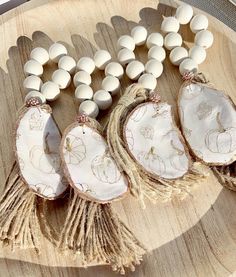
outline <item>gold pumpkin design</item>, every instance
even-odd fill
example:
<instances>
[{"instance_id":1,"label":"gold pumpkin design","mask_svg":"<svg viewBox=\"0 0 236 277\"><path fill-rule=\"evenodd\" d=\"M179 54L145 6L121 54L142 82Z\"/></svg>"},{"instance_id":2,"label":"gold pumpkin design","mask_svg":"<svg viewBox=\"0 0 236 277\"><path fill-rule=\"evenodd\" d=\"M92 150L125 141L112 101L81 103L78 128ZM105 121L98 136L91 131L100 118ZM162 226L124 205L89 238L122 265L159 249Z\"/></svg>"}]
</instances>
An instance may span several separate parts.
<instances>
[{"instance_id":1,"label":"gold pumpkin design","mask_svg":"<svg viewBox=\"0 0 236 277\"><path fill-rule=\"evenodd\" d=\"M140 128L140 133L145 139L149 139L152 140L154 135L154 128L151 126L144 126Z\"/></svg>"},{"instance_id":2,"label":"gold pumpkin design","mask_svg":"<svg viewBox=\"0 0 236 277\"><path fill-rule=\"evenodd\" d=\"M108 183L112 184L116 182L120 179L121 175L114 161L110 155L108 154L107 149L102 156L96 156L92 161L91 165L91 169L95 177L100 181L104 183Z\"/></svg>"},{"instance_id":3,"label":"gold pumpkin design","mask_svg":"<svg viewBox=\"0 0 236 277\"><path fill-rule=\"evenodd\" d=\"M177 170L182 172L186 172L188 169L188 161L184 150L179 148L179 147L175 145L173 140L171 140L171 144L172 148L176 151L176 155L175 155L170 159L170 163L173 168Z\"/></svg>"},{"instance_id":4,"label":"gold pumpkin design","mask_svg":"<svg viewBox=\"0 0 236 277\"><path fill-rule=\"evenodd\" d=\"M233 127L225 128L222 123L220 119L220 112L218 112L216 117L216 121L218 125L218 129L213 129L208 132L205 138L205 143L207 147L211 152L216 153L226 154L231 153L236 150L236 128Z\"/></svg>"},{"instance_id":5,"label":"gold pumpkin design","mask_svg":"<svg viewBox=\"0 0 236 277\"><path fill-rule=\"evenodd\" d=\"M86 148L84 143L82 139L73 135L68 135L65 140L64 151L64 158L66 163L69 164L74 164L74 165L78 164L82 161L83 161L86 156Z\"/></svg>"},{"instance_id":6,"label":"gold pumpkin design","mask_svg":"<svg viewBox=\"0 0 236 277\"><path fill-rule=\"evenodd\" d=\"M36 145L32 147L29 153L29 157L32 164L35 168L45 173L52 174L53 174L59 171L61 164L59 153L51 151L49 146L48 139L48 138L50 134L49 131L44 138L44 142L45 146L43 147L40 145Z\"/></svg>"},{"instance_id":7,"label":"gold pumpkin design","mask_svg":"<svg viewBox=\"0 0 236 277\"><path fill-rule=\"evenodd\" d=\"M164 162L156 152L155 154L155 148L153 145L148 152L142 151L137 155L138 160L141 164L147 171L151 172L160 176L166 171L165 163Z\"/></svg>"},{"instance_id":8,"label":"gold pumpkin design","mask_svg":"<svg viewBox=\"0 0 236 277\"><path fill-rule=\"evenodd\" d=\"M130 118L130 120L133 120L135 122L139 122L142 118L146 112L147 110L147 106L141 106L140 108L136 109L133 113Z\"/></svg>"},{"instance_id":9,"label":"gold pumpkin design","mask_svg":"<svg viewBox=\"0 0 236 277\"><path fill-rule=\"evenodd\" d=\"M35 190L35 191L42 195L46 196L47 197L55 197L56 195L56 194L53 189L50 185L48 185L41 183L39 183L31 187Z\"/></svg>"},{"instance_id":10,"label":"gold pumpkin design","mask_svg":"<svg viewBox=\"0 0 236 277\"><path fill-rule=\"evenodd\" d=\"M126 128L125 137L130 150L133 150L134 144L134 139L132 131L128 128Z\"/></svg>"}]
</instances>

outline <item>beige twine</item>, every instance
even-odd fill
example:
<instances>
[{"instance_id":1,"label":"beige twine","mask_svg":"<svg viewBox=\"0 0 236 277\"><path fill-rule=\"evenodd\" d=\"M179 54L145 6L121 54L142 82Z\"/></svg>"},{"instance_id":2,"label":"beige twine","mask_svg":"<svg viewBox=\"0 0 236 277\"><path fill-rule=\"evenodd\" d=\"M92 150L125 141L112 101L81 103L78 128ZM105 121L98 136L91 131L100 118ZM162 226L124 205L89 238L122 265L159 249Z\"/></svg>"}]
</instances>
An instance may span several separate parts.
<instances>
[{"instance_id":1,"label":"beige twine","mask_svg":"<svg viewBox=\"0 0 236 277\"><path fill-rule=\"evenodd\" d=\"M6 182L6 188L4 193L0 201L0 239L4 245L10 245L14 251L16 247L22 249L31 248L35 248L36 251L39 252L39 248L40 228L38 219L37 215L36 206L37 197L33 192L29 190L25 183L21 179L18 167L15 162L11 170Z\"/></svg>"},{"instance_id":2,"label":"beige twine","mask_svg":"<svg viewBox=\"0 0 236 277\"><path fill-rule=\"evenodd\" d=\"M233 162L232 164L225 166L217 166L211 167L214 173L218 179L221 184L227 188L233 191L236 191L236 162Z\"/></svg>"},{"instance_id":3,"label":"beige twine","mask_svg":"<svg viewBox=\"0 0 236 277\"><path fill-rule=\"evenodd\" d=\"M139 104L145 102L149 98L147 90L146 90L138 84L134 84L127 88L124 94L120 99L117 105L111 113L109 122L107 128L107 140L111 156L113 157L121 171L125 172L129 179L131 194L140 199L142 206L145 207L144 200L144 196L153 202L160 201L167 201L176 196L183 198L189 191L190 187L197 183L204 175L198 168L198 163L194 163L192 167L186 175L180 179L176 180L164 180L160 178L157 180L152 178L148 173L143 171L139 164L131 157L127 151L127 148L122 138L123 124L129 112Z\"/></svg>"},{"instance_id":4,"label":"beige twine","mask_svg":"<svg viewBox=\"0 0 236 277\"><path fill-rule=\"evenodd\" d=\"M132 232L120 221L118 217L113 211L110 204L101 204L82 199L73 191L70 199L67 217L59 238L58 248L63 251L71 250L75 254L79 254L84 266L90 262L107 263L111 265L113 270L125 275L125 266L133 271L135 270L134 266L140 262L145 251L144 248L134 236Z\"/></svg>"}]
</instances>

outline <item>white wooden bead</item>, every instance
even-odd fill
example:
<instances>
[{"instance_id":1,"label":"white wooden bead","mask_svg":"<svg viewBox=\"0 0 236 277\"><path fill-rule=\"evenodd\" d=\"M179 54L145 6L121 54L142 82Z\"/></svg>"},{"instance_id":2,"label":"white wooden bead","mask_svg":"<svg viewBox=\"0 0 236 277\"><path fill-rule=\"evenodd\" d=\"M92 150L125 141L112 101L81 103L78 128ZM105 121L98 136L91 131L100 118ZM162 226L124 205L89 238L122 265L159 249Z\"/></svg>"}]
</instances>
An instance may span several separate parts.
<instances>
[{"instance_id":1,"label":"white wooden bead","mask_svg":"<svg viewBox=\"0 0 236 277\"><path fill-rule=\"evenodd\" d=\"M119 62L123 65L125 65L132 61L133 60L135 60L135 56L134 52L128 49L124 48L122 49L118 52L118 53L117 57Z\"/></svg>"},{"instance_id":2,"label":"white wooden bead","mask_svg":"<svg viewBox=\"0 0 236 277\"><path fill-rule=\"evenodd\" d=\"M154 46L150 48L148 52L148 59L153 59L157 60L161 62L163 62L166 56L166 53L163 47L158 46Z\"/></svg>"},{"instance_id":3,"label":"white wooden bead","mask_svg":"<svg viewBox=\"0 0 236 277\"><path fill-rule=\"evenodd\" d=\"M111 57L110 53L106 50L99 50L95 53L94 58L95 65L98 69L103 70L104 70L107 64L111 61Z\"/></svg>"},{"instance_id":4,"label":"white wooden bead","mask_svg":"<svg viewBox=\"0 0 236 277\"><path fill-rule=\"evenodd\" d=\"M90 74L85 71L79 71L74 75L73 80L73 82L75 87L80 86L78 85L83 84L90 85L92 80Z\"/></svg>"},{"instance_id":5,"label":"white wooden bead","mask_svg":"<svg viewBox=\"0 0 236 277\"><path fill-rule=\"evenodd\" d=\"M96 92L95 93L93 97L94 102L97 104L100 110L105 110L109 108L112 104L112 98L109 92L105 90L101 89L103 90L99 90Z\"/></svg>"},{"instance_id":6,"label":"white wooden bead","mask_svg":"<svg viewBox=\"0 0 236 277\"><path fill-rule=\"evenodd\" d=\"M167 48L165 49L172 50L174 48L182 45L182 38L180 34L178 33L170 32L172 33L168 33L165 37L164 42L164 46Z\"/></svg>"},{"instance_id":7,"label":"white wooden bead","mask_svg":"<svg viewBox=\"0 0 236 277\"><path fill-rule=\"evenodd\" d=\"M164 42L164 40L162 34L158 33L151 33L148 37L146 43L147 48L149 49L153 46L158 46L162 47Z\"/></svg>"},{"instance_id":8,"label":"white wooden bead","mask_svg":"<svg viewBox=\"0 0 236 277\"><path fill-rule=\"evenodd\" d=\"M213 34L208 30L201 30L203 31L199 31L195 36L195 37L194 41L196 45L204 47L206 49L212 46L214 39Z\"/></svg>"},{"instance_id":9,"label":"white wooden bead","mask_svg":"<svg viewBox=\"0 0 236 277\"><path fill-rule=\"evenodd\" d=\"M30 98L35 97L37 97L41 99L42 103L42 104L46 103L46 99L43 94L37 91L30 91L25 97L24 101L27 102Z\"/></svg>"},{"instance_id":10,"label":"white wooden bead","mask_svg":"<svg viewBox=\"0 0 236 277\"><path fill-rule=\"evenodd\" d=\"M196 33L202 30L206 30L208 26L208 20L206 16L202 14L197 14L199 15L195 15L192 19L190 23L190 28L193 33Z\"/></svg>"},{"instance_id":11,"label":"white wooden bead","mask_svg":"<svg viewBox=\"0 0 236 277\"><path fill-rule=\"evenodd\" d=\"M45 65L49 60L49 54L47 50L41 47L36 47L38 48L35 48L31 51L30 58L37 61L42 65Z\"/></svg>"},{"instance_id":12,"label":"white wooden bead","mask_svg":"<svg viewBox=\"0 0 236 277\"><path fill-rule=\"evenodd\" d=\"M62 57L61 57L58 63L58 66L59 68L64 70L70 73L71 74L73 74L75 72L76 66L76 61L70 56L64 56Z\"/></svg>"},{"instance_id":13,"label":"white wooden bead","mask_svg":"<svg viewBox=\"0 0 236 277\"><path fill-rule=\"evenodd\" d=\"M89 57L83 57L78 61L77 65L77 69L80 71L81 70L88 72L86 73L92 74L95 69L95 65L94 60Z\"/></svg>"},{"instance_id":14,"label":"white wooden bead","mask_svg":"<svg viewBox=\"0 0 236 277\"><path fill-rule=\"evenodd\" d=\"M193 10L191 6L187 4L181 4L176 10L176 14L175 16L177 20L178 20L180 24L188 24L190 21L193 15Z\"/></svg>"},{"instance_id":15,"label":"white wooden bead","mask_svg":"<svg viewBox=\"0 0 236 277\"><path fill-rule=\"evenodd\" d=\"M186 48L182 47L177 47L173 49L172 49L170 53L169 58L172 64L178 66L184 59L188 58L188 52Z\"/></svg>"},{"instance_id":16,"label":"white wooden bead","mask_svg":"<svg viewBox=\"0 0 236 277\"><path fill-rule=\"evenodd\" d=\"M125 35L121 36L118 40L117 44L118 50L123 49L121 48L126 48L132 51L135 49L135 43L134 39L130 36L128 35Z\"/></svg>"},{"instance_id":17,"label":"white wooden bead","mask_svg":"<svg viewBox=\"0 0 236 277\"><path fill-rule=\"evenodd\" d=\"M80 103L86 100L91 100L93 97L93 92L92 88L88 85L84 84L82 84L78 86L75 91L75 97Z\"/></svg>"},{"instance_id":18,"label":"white wooden bead","mask_svg":"<svg viewBox=\"0 0 236 277\"><path fill-rule=\"evenodd\" d=\"M90 117L92 118L96 118L98 116L99 110L98 106L97 105L94 101L90 100L85 100L87 101L84 101L80 104L79 109L79 114L85 114Z\"/></svg>"},{"instance_id":19,"label":"white wooden bead","mask_svg":"<svg viewBox=\"0 0 236 277\"><path fill-rule=\"evenodd\" d=\"M26 62L24 66L24 71L26 75L30 75L41 76L43 73L43 67L38 61L34 60L30 60Z\"/></svg>"},{"instance_id":20,"label":"white wooden bead","mask_svg":"<svg viewBox=\"0 0 236 277\"><path fill-rule=\"evenodd\" d=\"M179 21L174 17L164 17L164 18L161 25L161 31L164 33L174 32L178 32L178 31L180 27Z\"/></svg>"},{"instance_id":21,"label":"white wooden bead","mask_svg":"<svg viewBox=\"0 0 236 277\"><path fill-rule=\"evenodd\" d=\"M156 78L160 77L163 71L163 64L160 62L156 60L152 59L150 60L146 63L145 68L146 73L150 73L151 74Z\"/></svg>"},{"instance_id":22,"label":"white wooden bead","mask_svg":"<svg viewBox=\"0 0 236 277\"><path fill-rule=\"evenodd\" d=\"M154 90L157 84L157 81L155 77L151 74L146 73L141 76L140 77L138 81L138 83L139 83L146 89L150 90Z\"/></svg>"},{"instance_id":23,"label":"white wooden bead","mask_svg":"<svg viewBox=\"0 0 236 277\"><path fill-rule=\"evenodd\" d=\"M117 94L120 89L120 83L119 79L113 76L108 76L104 78L102 82L102 87L101 85L102 89L103 89L109 92L112 96Z\"/></svg>"},{"instance_id":24,"label":"white wooden bead","mask_svg":"<svg viewBox=\"0 0 236 277\"><path fill-rule=\"evenodd\" d=\"M56 63L57 63L62 56L67 55L67 50L65 46L60 43L55 43L51 45L49 49L49 56L52 61Z\"/></svg>"},{"instance_id":25,"label":"white wooden bead","mask_svg":"<svg viewBox=\"0 0 236 277\"><path fill-rule=\"evenodd\" d=\"M27 92L32 91L40 91L40 89L42 85L42 80L37 76L36 76L33 75L29 76L24 80L23 85L24 88Z\"/></svg>"},{"instance_id":26,"label":"white wooden bead","mask_svg":"<svg viewBox=\"0 0 236 277\"><path fill-rule=\"evenodd\" d=\"M69 86L71 81L71 77L69 73L66 71L62 69L59 69L55 71L54 72L52 75L52 81L57 84L58 84L58 85L60 89L64 89L68 87Z\"/></svg>"},{"instance_id":27,"label":"white wooden bead","mask_svg":"<svg viewBox=\"0 0 236 277\"><path fill-rule=\"evenodd\" d=\"M145 27L141 26L138 26L134 27L131 31L131 35L133 38L135 42L135 43L137 46L144 45L146 41L147 37L147 31Z\"/></svg>"},{"instance_id":28,"label":"white wooden bead","mask_svg":"<svg viewBox=\"0 0 236 277\"><path fill-rule=\"evenodd\" d=\"M144 65L139 61L135 60L133 61L132 61L127 65L126 70L126 75L132 80L137 80L139 77L144 71Z\"/></svg>"},{"instance_id":29,"label":"white wooden bead","mask_svg":"<svg viewBox=\"0 0 236 277\"><path fill-rule=\"evenodd\" d=\"M124 70L120 63L116 62L112 62L108 64L105 68L105 74L106 76L110 75L118 78L118 79L122 78L123 74L124 74Z\"/></svg>"},{"instance_id":30,"label":"white wooden bead","mask_svg":"<svg viewBox=\"0 0 236 277\"><path fill-rule=\"evenodd\" d=\"M189 57L194 60L197 64L201 64L206 58L206 51L203 47L199 46L196 45L191 48L190 47L189 53Z\"/></svg>"},{"instance_id":31,"label":"white wooden bead","mask_svg":"<svg viewBox=\"0 0 236 277\"><path fill-rule=\"evenodd\" d=\"M197 63L193 60L189 58L188 58L184 60L180 63L179 70L182 76L183 75L185 74L183 73L191 72L196 73L198 69L198 67Z\"/></svg>"},{"instance_id":32,"label":"white wooden bead","mask_svg":"<svg viewBox=\"0 0 236 277\"><path fill-rule=\"evenodd\" d=\"M58 98L60 94L60 90L59 86L55 83L51 81L47 81L47 82L43 84L41 89L41 93L45 96L46 100L51 101L52 101Z\"/></svg>"}]
</instances>

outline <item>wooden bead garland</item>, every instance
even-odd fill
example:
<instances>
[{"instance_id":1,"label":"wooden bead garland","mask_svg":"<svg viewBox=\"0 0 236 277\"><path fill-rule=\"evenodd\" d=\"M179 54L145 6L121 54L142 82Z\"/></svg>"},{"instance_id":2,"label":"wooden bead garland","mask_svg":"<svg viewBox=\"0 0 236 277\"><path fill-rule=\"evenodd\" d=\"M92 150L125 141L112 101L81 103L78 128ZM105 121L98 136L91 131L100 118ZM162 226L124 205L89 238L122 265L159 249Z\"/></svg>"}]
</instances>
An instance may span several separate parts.
<instances>
[{"instance_id":1,"label":"wooden bead garland","mask_svg":"<svg viewBox=\"0 0 236 277\"><path fill-rule=\"evenodd\" d=\"M183 75L189 72L197 73L198 69L198 65L204 61L206 57L206 53L205 49L209 48L213 43L214 38L212 33L207 29L208 25L208 20L206 16L201 14L198 14L193 17L193 10L191 6L187 4L182 4L177 8L176 13L174 17L168 17L163 20L161 27L162 32L166 33L164 40L164 45L167 50L171 50L169 56L170 60L173 65L179 66L179 70L181 75ZM182 45L182 39L181 35L177 33L179 29L179 24L188 24L190 21L190 29L195 35L194 41L195 45L187 51Z\"/></svg>"},{"instance_id":2,"label":"wooden bead garland","mask_svg":"<svg viewBox=\"0 0 236 277\"><path fill-rule=\"evenodd\" d=\"M162 47L164 42L163 36L159 33L153 33L148 36L147 30L142 26L135 26L131 31L131 36L127 35L124 35L119 38L117 43L119 52L117 56L120 63L125 67L126 67L125 72L129 79L136 81L142 85L149 90L154 90L157 83L156 79L161 75L163 71L163 67L162 63L166 56L164 48ZM145 44L145 42L148 49L148 60L145 65L141 62L135 59L134 48L135 50L135 45L138 46Z\"/></svg>"},{"instance_id":3,"label":"wooden bead garland","mask_svg":"<svg viewBox=\"0 0 236 277\"><path fill-rule=\"evenodd\" d=\"M111 62L111 56L109 52L105 50L98 50L95 54L93 59L89 57L81 57L77 63L72 57L67 55L67 50L63 44L55 43L50 46L49 51L41 47L34 48L30 54L31 60L25 63L24 70L26 75L28 75L23 84L24 87L28 93L25 99L26 102L32 97L39 97L42 103L55 100L60 96L60 89L65 89L71 84L71 75L75 73L73 80L74 85L76 88L75 93L75 97L80 104L79 113L84 113L91 117L95 118L99 112L99 108L102 110L109 108L112 103L112 95L115 95L119 91L120 85L119 79L123 76L124 71L122 66L116 62ZM95 95L90 85L92 81L91 75L94 71L96 67L101 70L105 70L105 77L102 83L102 89L97 91ZM58 63L58 69L52 73L52 81L48 81L43 84L43 83L39 76L43 75L43 67L49 60Z\"/></svg>"},{"instance_id":4,"label":"wooden bead garland","mask_svg":"<svg viewBox=\"0 0 236 277\"><path fill-rule=\"evenodd\" d=\"M76 63L74 59L67 55L67 50L64 45L59 43L55 43L50 46L49 51L41 47L34 48L31 52L30 56L31 60L27 61L24 67L24 73L29 76L24 80L23 86L28 93L25 99L36 96L40 98L43 102L56 100L60 94L60 89L65 89L70 85L71 81L71 76L70 74L74 72ZM42 80L38 77L43 75L43 66L47 64L50 60L58 64L59 69L52 73L52 81L48 81L43 84Z\"/></svg>"}]
</instances>

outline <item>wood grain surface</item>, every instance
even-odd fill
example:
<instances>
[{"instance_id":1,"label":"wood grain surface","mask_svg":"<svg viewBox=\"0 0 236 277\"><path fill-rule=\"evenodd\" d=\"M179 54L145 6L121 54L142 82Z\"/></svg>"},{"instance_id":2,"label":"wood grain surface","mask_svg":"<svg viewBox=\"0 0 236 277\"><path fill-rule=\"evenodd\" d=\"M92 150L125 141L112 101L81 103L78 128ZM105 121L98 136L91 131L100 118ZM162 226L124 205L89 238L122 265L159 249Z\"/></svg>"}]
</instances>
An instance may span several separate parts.
<instances>
[{"instance_id":1,"label":"wood grain surface","mask_svg":"<svg viewBox=\"0 0 236 277\"><path fill-rule=\"evenodd\" d=\"M109 49L115 59L117 37L129 33L132 27L139 23L147 27L149 32L160 31L162 16L174 14L177 3L165 0L158 4L156 0L51 0L33 0L1 16L0 35L1 33L0 60L0 169L1 190L3 190L6 177L14 160L13 145L13 130L17 116L17 112L22 105L25 94L22 84L24 79L23 65L29 57L30 52L33 47L40 46L48 48L53 41L60 41L68 48L69 54L76 58L86 55L92 57L97 48ZM147 202L147 210L142 210L137 202L130 197L114 204L115 209L124 221L149 250L142 263L134 273L127 273L127 276L149 277L164 276L201 276L205 277L216 276L233 276L236 271L236 194L223 188L211 174L206 180L195 186L190 195L184 201L174 200L169 203L153 205ZM80 268L79 258L74 260L69 256L64 256L57 252L46 240L42 239L43 251L40 256L36 256L33 251L28 250L11 252L8 248L0 248L0 276L102 276L116 276L109 267L96 265L85 269ZM230 29L214 18L209 16L209 29L214 33L215 41L213 47L207 50L207 59L200 69L206 73L216 88L223 89L229 94L236 104L236 65L235 61L236 53L236 34ZM158 80L158 87L163 99L172 105L178 123L176 108L177 93L182 81L177 69L167 59L164 63L164 73ZM72 84L61 96L52 106L55 118L62 132L74 120L77 108L74 98L74 88ZM66 199L48 203L48 215L55 226L59 226L63 222L66 205ZM186 47L192 45L193 36L186 26L181 29ZM93 75L93 88L98 90L104 73L99 72ZM138 58L144 62L147 58L147 50L143 47L136 51ZM56 66L50 65L45 68L44 80L50 79L51 74ZM108 117L101 113L99 120L105 124ZM123 79L121 93L129 83L127 79Z\"/></svg>"}]
</instances>

